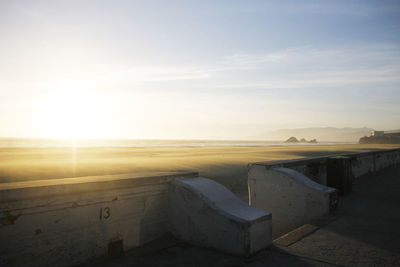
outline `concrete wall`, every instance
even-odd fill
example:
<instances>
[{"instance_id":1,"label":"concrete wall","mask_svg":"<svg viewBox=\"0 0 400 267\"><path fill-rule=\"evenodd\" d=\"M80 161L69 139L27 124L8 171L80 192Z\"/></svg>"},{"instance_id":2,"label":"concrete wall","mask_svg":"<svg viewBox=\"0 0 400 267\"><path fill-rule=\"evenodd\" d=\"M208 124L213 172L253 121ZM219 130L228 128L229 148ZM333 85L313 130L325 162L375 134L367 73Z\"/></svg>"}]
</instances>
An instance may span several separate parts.
<instances>
[{"instance_id":1,"label":"concrete wall","mask_svg":"<svg viewBox=\"0 0 400 267\"><path fill-rule=\"evenodd\" d=\"M265 166L265 168L269 169L278 167L289 168L297 171L301 173L319 184L326 185L327 174L326 161L326 157L317 157L313 158L297 159L290 160L274 161L268 162L252 163L248 165L248 171L255 165L261 165Z\"/></svg>"},{"instance_id":2,"label":"concrete wall","mask_svg":"<svg viewBox=\"0 0 400 267\"><path fill-rule=\"evenodd\" d=\"M115 255L125 250L139 246L160 237L173 229L183 239L204 246L216 248L226 252L244 255L250 254L266 247L271 241L271 223L270 214L253 208L236 198L228 189L213 181L203 178L195 178L197 173L166 173L148 176L137 174L111 175L0 184L0 266L71 266L104 254ZM194 223L189 224L180 218ZM200 235L200 228L205 235Z\"/></svg>"},{"instance_id":3,"label":"concrete wall","mask_svg":"<svg viewBox=\"0 0 400 267\"><path fill-rule=\"evenodd\" d=\"M392 150L388 150L369 152L366 153L350 154L347 156L351 156L351 160L352 170L354 177L357 178L363 175L376 171L383 169L387 167L396 165L400 163L400 149L396 149Z\"/></svg>"},{"instance_id":4,"label":"concrete wall","mask_svg":"<svg viewBox=\"0 0 400 267\"><path fill-rule=\"evenodd\" d=\"M139 246L165 234L168 230L168 195L171 180L178 178L194 176L194 173L182 173L141 177L137 175L119 175L96 177L87 177L28 182L0 184L0 266L67 266L79 263L93 257Z\"/></svg>"},{"instance_id":5,"label":"concrete wall","mask_svg":"<svg viewBox=\"0 0 400 267\"><path fill-rule=\"evenodd\" d=\"M250 200L251 205L261 209L266 210L272 213L272 219L273 237L284 233L291 230L300 225L327 213L330 207L334 207L337 202L337 192L325 194L324 190L328 187L317 188L315 184L327 186L327 177L333 175L327 173L327 165L330 157L320 157L314 158L248 164L248 180ZM394 149L390 150L382 150L363 153L359 153L345 154L346 158L350 158L349 170L351 179L355 179L365 174L383 169L400 163L400 149Z\"/></svg>"},{"instance_id":6,"label":"concrete wall","mask_svg":"<svg viewBox=\"0 0 400 267\"><path fill-rule=\"evenodd\" d=\"M272 243L271 228L271 214L267 212L252 207L238 198L230 191L220 184L207 178L195 178L181 179L173 181L173 185L171 197L171 216L170 221L172 225L172 232L179 238L193 244L206 247L211 247L226 252L234 254L248 256L268 247Z\"/></svg>"},{"instance_id":7,"label":"concrete wall","mask_svg":"<svg viewBox=\"0 0 400 267\"><path fill-rule=\"evenodd\" d=\"M351 157L351 165L353 177L357 178L368 173L374 172L393 165L400 164L400 149L391 149L389 150L382 150L360 153L354 153L342 154ZM329 156L325 157L320 157L290 160L254 163L248 164L248 171L253 165L258 164L263 165L267 168L283 167L295 170L301 173L316 182L323 185L327 185L327 161Z\"/></svg>"},{"instance_id":8,"label":"concrete wall","mask_svg":"<svg viewBox=\"0 0 400 267\"><path fill-rule=\"evenodd\" d=\"M294 170L280 167L268 168L262 165L255 164L249 169L248 179L250 199L250 204L255 207L272 213L272 222L273 238L277 237L310 221L329 213L330 209L335 208L337 201L337 193L335 189L318 184L302 174Z\"/></svg>"}]
</instances>

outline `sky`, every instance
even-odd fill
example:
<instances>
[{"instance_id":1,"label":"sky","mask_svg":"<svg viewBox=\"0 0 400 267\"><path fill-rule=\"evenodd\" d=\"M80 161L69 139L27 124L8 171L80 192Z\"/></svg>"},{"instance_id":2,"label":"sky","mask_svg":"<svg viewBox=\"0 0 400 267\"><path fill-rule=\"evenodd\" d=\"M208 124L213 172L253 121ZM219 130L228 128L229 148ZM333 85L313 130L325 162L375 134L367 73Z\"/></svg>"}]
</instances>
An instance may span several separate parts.
<instances>
[{"instance_id":1,"label":"sky","mask_svg":"<svg viewBox=\"0 0 400 267\"><path fill-rule=\"evenodd\" d=\"M327 127L369 127L379 130L400 129L400 1L240 1L236 0L218 1L119 1L86 0L52 1L0 1L0 137L87 138L194 139L235 139L248 138L261 132L284 128Z\"/></svg>"}]
</instances>

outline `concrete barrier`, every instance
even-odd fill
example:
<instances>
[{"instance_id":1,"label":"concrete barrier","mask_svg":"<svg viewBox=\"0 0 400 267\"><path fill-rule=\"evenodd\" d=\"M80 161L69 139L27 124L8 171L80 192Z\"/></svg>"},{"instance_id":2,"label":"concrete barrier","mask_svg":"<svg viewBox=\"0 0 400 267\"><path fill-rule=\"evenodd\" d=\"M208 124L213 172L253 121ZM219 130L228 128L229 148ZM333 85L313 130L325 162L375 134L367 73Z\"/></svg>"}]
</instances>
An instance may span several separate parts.
<instances>
[{"instance_id":1,"label":"concrete barrier","mask_svg":"<svg viewBox=\"0 0 400 267\"><path fill-rule=\"evenodd\" d=\"M239 202L229 191L217 183L201 178L202 184L191 183L188 177L196 177L198 173L161 173L149 176L137 174L131 174L85 177L0 184L0 266L68 266L81 263L91 258L107 254L114 256L128 249L140 246L171 232L171 219L174 226L190 236L199 237L198 233L190 233L198 229L212 233L207 242L199 242L199 244L220 249L226 252L242 254L251 253L263 248L271 239L266 236L271 226L265 221L256 216L264 213ZM202 194L204 198L185 201L186 208L179 211L171 207L171 202L175 204L184 183L193 195ZM193 219L197 228L193 228L184 222L176 222L175 215ZM237 236L237 238L231 238L232 244L224 246L224 240L215 239L221 230L220 236ZM202 221L198 220L199 214L207 210L210 217ZM237 206L233 209L226 205L223 200L231 201ZM221 194L220 198L213 196L212 192ZM182 184L171 181L182 179ZM192 194L183 191L183 197ZM214 188L202 187L208 184ZM267 238L260 241L259 236ZM231 228L226 223L231 223ZM176 186L180 189L172 189Z\"/></svg>"},{"instance_id":2,"label":"concrete barrier","mask_svg":"<svg viewBox=\"0 0 400 267\"><path fill-rule=\"evenodd\" d=\"M359 153L348 153L341 156L332 156L269 162L253 163L248 165L248 180L250 200L251 205L272 213L273 233L274 237L287 232L302 224L325 214L337 204L337 192L327 191L327 187L317 187L329 185L339 189L344 194L350 192L352 181L366 174L380 170L400 163L400 149L390 149Z\"/></svg>"},{"instance_id":3,"label":"concrete barrier","mask_svg":"<svg viewBox=\"0 0 400 267\"><path fill-rule=\"evenodd\" d=\"M326 163L327 157L315 157L313 158L305 158L299 159L283 160L266 162L262 162L252 163L248 164L248 171L255 165L263 165L267 169L279 167L292 169L297 171L301 173L316 182L323 185L327 185L327 168Z\"/></svg>"},{"instance_id":4,"label":"concrete barrier","mask_svg":"<svg viewBox=\"0 0 400 267\"><path fill-rule=\"evenodd\" d=\"M209 179L200 178L194 178L182 179L173 181L173 191L171 195L171 216L172 232L179 238L196 245L215 248L222 251L234 254L247 256L255 253L269 246L272 242L271 229L271 214L252 207L238 198L225 187Z\"/></svg>"},{"instance_id":5,"label":"concrete barrier","mask_svg":"<svg viewBox=\"0 0 400 267\"><path fill-rule=\"evenodd\" d=\"M297 171L316 182L323 185L327 185L327 164L328 158L338 156L345 156L351 158L351 168L352 176L355 180L360 176L380 170L384 168L400 164L400 149L390 149L386 150L381 150L359 153L348 153L339 155L322 157L307 158L288 160L252 163L248 165L248 171L254 165L258 164L263 165L267 168L283 167L292 169Z\"/></svg>"},{"instance_id":6,"label":"concrete barrier","mask_svg":"<svg viewBox=\"0 0 400 267\"><path fill-rule=\"evenodd\" d=\"M318 184L302 174L294 170L280 167L268 168L262 165L253 164L249 170L248 179L250 199L250 204L255 207L272 213L272 221L273 237L277 237L310 221L318 218L326 214L337 205L337 190L329 187Z\"/></svg>"},{"instance_id":7,"label":"concrete barrier","mask_svg":"<svg viewBox=\"0 0 400 267\"><path fill-rule=\"evenodd\" d=\"M396 165L400 163L400 149L394 149L392 150L383 150L363 153L353 154L349 154L352 160L351 161L353 176L357 178L363 175L377 171L392 166Z\"/></svg>"},{"instance_id":8,"label":"concrete barrier","mask_svg":"<svg viewBox=\"0 0 400 267\"><path fill-rule=\"evenodd\" d=\"M179 178L195 176L195 173L179 173L175 174L159 174L149 177L133 174L86 177L0 184L0 266L68 266L82 262L90 258L105 254L116 254L126 249L133 248L160 237L168 231L168 195L171 180Z\"/></svg>"}]
</instances>

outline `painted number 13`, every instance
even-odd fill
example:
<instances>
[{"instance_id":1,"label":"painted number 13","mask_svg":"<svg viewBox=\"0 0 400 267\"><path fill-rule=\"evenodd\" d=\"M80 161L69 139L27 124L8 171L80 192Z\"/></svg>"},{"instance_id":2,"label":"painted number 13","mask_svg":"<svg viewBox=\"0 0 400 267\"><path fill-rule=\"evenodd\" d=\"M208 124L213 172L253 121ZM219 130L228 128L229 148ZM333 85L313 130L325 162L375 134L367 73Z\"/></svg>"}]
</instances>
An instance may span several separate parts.
<instances>
[{"instance_id":1,"label":"painted number 13","mask_svg":"<svg viewBox=\"0 0 400 267\"><path fill-rule=\"evenodd\" d=\"M110 208L108 207L103 207L105 208L100 208L100 214L99 216L100 220L107 219L110 217Z\"/></svg>"}]
</instances>

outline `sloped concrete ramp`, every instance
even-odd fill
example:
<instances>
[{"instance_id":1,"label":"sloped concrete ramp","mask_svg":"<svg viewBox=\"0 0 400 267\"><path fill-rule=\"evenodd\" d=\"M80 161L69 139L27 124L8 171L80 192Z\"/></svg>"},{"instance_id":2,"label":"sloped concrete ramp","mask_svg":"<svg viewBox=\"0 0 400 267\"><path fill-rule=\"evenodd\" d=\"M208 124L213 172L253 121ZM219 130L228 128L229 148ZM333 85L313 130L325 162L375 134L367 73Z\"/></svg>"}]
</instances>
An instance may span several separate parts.
<instances>
[{"instance_id":1,"label":"sloped concrete ramp","mask_svg":"<svg viewBox=\"0 0 400 267\"><path fill-rule=\"evenodd\" d=\"M260 210L250 206L238 198L230 191L220 184L209 179L199 177L197 178L177 179L172 182L173 186L170 202L171 211L170 218L174 235L180 239L196 245L213 248L233 254L242 255L250 255L267 247L271 244L271 213Z\"/></svg>"},{"instance_id":2,"label":"sloped concrete ramp","mask_svg":"<svg viewBox=\"0 0 400 267\"><path fill-rule=\"evenodd\" d=\"M249 186L250 202L252 206L272 213L273 217L272 221L273 237L277 237L302 225L329 213L329 211L335 207L337 203L337 190L317 183L300 173L294 170L280 167L268 168L262 165L255 164L250 167L248 180Z\"/></svg>"}]
</instances>

